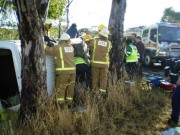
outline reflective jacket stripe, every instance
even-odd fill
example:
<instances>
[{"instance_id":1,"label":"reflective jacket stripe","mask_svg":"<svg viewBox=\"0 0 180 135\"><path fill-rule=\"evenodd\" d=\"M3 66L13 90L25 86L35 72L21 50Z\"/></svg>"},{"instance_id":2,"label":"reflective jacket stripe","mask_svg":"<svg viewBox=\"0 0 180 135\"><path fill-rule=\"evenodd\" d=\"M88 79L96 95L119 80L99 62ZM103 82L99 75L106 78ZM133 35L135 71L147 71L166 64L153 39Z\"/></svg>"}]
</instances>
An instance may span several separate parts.
<instances>
[{"instance_id":1,"label":"reflective jacket stripe","mask_svg":"<svg viewBox=\"0 0 180 135\"><path fill-rule=\"evenodd\" d=\"M71 67L73 68L56 68L56 71L60 71L67 70L75 70L75 67Z\"/></svg>"},{"instance_id":2,"label":"reflective jacket stripe","mask_svg":"<svg viewBox=\"0 0 180 135\"><path fill-rule=\"evenodd\" d=\"M64 70L64 61L62 49L63 48L59 47L60 54L61 64L62 62L62 67Z\"/></svg>"},{"instance_id":3,"label":"reflective jacket stripe","mask_svg":"<svg viewBox=\"0 0 180 135\"><path fill-rule=\"evenodd\" d=\"M106 90L102 89L99 89L100 92L106 93Z\"/></svg>"},{"instance_id":4,"label":"reflective jacket stripe","mask_svg":"<svg viewBox=\"0 0 180 135\"><path fill-rule=\"evenodd\" d=\"M55 100L60 101L65 101L64 98L58 98Z\"/></svg>"},{"instance_id":5,"label":"reflective jacket stripe","mask_svg":"<svg viewBox=\"0 0 180 135\"><path fill-rule=\"evenodd\" d=\"M96 48L96 40L94 41L94 45L93 52L92 61L94 61L95 52Z\"/></svg>"},{"instance_id":6,"label":"reflective jacket stripe","mask_svg":"<svg viewBox=\"0 0 180 135\"><path fill-rule=\"evenodd\" d=\"M66 97L67 100L73 100L73 98L71 97Z\"/></svg>"}]
</instances>

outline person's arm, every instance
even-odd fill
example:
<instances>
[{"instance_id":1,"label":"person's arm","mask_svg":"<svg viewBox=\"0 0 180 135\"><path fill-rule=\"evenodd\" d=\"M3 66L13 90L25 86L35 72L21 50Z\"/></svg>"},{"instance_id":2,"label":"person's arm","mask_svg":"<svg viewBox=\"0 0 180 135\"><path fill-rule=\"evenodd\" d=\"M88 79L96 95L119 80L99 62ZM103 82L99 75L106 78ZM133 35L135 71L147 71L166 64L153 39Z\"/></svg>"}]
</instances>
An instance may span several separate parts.
<instances>
[{"instance_id":1,"label":"person's arm","mask_svg":"<svg viewBox=\"0 0 180 135\"><path fill-rule=\"evenodd\" d=\"M46 46L45 49L45 53L49 55L54 55L55 53L55 47L50 47Z\"/></svg>"}]
</instances>

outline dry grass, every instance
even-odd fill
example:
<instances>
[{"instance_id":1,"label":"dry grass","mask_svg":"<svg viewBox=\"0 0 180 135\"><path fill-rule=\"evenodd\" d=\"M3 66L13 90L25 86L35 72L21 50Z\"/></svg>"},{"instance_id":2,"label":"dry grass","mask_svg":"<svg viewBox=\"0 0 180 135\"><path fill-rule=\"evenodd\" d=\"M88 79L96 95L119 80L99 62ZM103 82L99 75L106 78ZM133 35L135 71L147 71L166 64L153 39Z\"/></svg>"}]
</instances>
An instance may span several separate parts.
<instances>
[{"instance_id":1,"label":"dry grass","mask_svg":"<svg viewBox=\"0 0 180 135\"><path fill-rule=\"evenodd\" d=\"M169 94L162 92L158 90L142 90L138 87L128 87L124 85L123 81L119 81L116 85L109 85L109 95L106 100L102 98L96 96L92 96L92 93L87 93L83 99L86 99L85 104L86 112L81 113L77 112L73 112L66 107L62 109L58 107L52 102L54 98L50 97L41 98L40 102L41 106L39 108L36 118L29 118L29 124L19 124L16 120L16 115L9 115L13 116L11 121L1 125L0 135L83 135L147 135L156 135L160 134L161 130L167 127L166 122L169 116L170 109L170 101ZM45 113L42 113L45 108Z\"/></svg>"}]
</instances>

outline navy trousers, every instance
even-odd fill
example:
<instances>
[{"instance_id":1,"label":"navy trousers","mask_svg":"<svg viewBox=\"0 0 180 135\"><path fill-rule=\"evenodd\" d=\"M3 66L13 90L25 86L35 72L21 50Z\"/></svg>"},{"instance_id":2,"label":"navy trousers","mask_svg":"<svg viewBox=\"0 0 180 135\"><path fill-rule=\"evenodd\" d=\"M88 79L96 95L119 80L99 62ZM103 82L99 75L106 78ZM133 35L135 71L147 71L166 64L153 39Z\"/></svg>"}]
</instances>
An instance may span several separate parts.
<instances>
[{"instance_id":1,"label":"navy trousers","mask_svg":"<svg viewBox=\"0 0 180 135\"><path fill-rule=\"evenodd\" d=\"M172 108L171 119L175 120L176 121L180 120L179 119L180 111L180 85L177 85L174 90L173 92L172 99Z\"/></svg>"}]
</instances>

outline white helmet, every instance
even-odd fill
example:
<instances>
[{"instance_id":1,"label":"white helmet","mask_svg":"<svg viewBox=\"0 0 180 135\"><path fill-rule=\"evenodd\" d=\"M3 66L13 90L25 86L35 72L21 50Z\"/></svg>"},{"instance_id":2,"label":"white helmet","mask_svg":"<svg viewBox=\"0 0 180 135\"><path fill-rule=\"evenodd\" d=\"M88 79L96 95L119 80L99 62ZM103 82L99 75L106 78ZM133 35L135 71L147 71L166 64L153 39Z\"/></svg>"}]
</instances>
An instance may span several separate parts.
<instances>
[{"instance_id":1,"label":"white helmet","mask_svg":"<svg viewBox=\"0 0 180 135\"><path fill-rule=\"evenodd\" d=\"M60 40L69 40L70 38L70 37L67 33L63 33L60 38Z\"/></svg>"},{"instance_id":2,"label":"white helmet","mask_svg":"<svg viewBox=\"0 0 180 135\"><path fill-rule=\"evenodd\" d=\"M99 35L100 35L107 38L109 34L109 30L107 28L103 28L99 33Z\"/></svg>"}]
</instances>

